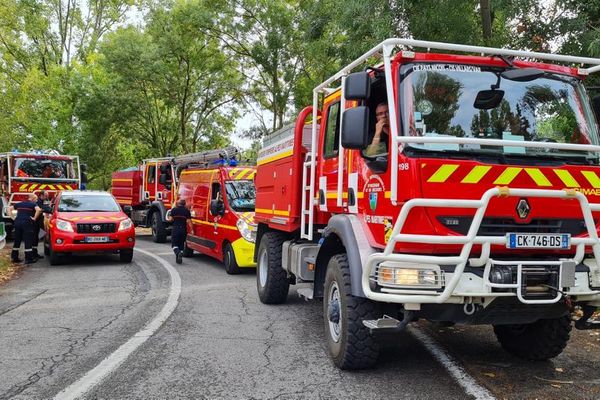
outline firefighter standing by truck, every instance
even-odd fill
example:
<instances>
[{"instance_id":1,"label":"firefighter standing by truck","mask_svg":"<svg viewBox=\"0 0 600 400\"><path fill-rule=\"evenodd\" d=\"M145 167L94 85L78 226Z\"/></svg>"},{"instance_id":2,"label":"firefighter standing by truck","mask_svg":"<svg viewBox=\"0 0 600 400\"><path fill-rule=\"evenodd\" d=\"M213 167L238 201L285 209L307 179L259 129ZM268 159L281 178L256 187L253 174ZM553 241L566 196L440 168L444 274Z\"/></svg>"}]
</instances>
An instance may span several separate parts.
<instances>
[{"instance_id":1,"label":"firefighter standing by truck","mask_svg":"<svg viewBox=\"0 0 600 400\"><path fill-rule=\"evenodd\" d=\"M191 212L186 208L186 204L185 200L181 199L177 201L177 206L172 209L167 217L168 221L172 223L172 228L171 237L172 247L176 257L176 263L180 264L182 263L183 251L187 235L187 223L191 218Z\"/></svg>"},{"instance_id":2,"label":"firefighter standing by truck","mask_svg":"<svg viewBox=\"0 0 600 400\"><path fill-rule=\"evenodd\" d=\"M32 243L33 258L41 259L44 256L38 253L38 248L40 237L40 231L44 229L44 218L43 214L46 213L50 214L51 212L50 208L45 203L48 198L47 192L42 190L43 191L38 192L38 198L36 203L42 212L35 221Z\"/></svg>"},{"instance_id":3,"label":"firefighter standing by truck","mask_svg":"<svg viewBox=\"0 0 600 400\"><path fill-rule=\"evenodd\" d=\"M9 207L9 212L12 216L13 210L18 211L14 223L15 229L13 250L12 248L11 258L14 263L20 262L19 257L18 259L21 242L24 242L25 250L25 263L28 264L36 262L32 248L35 223L36 219L40 216L41 210L37 205L37 196L33 193L28 196L28 200L15 204L17 205Z\"/></svg>"}]
</instances>

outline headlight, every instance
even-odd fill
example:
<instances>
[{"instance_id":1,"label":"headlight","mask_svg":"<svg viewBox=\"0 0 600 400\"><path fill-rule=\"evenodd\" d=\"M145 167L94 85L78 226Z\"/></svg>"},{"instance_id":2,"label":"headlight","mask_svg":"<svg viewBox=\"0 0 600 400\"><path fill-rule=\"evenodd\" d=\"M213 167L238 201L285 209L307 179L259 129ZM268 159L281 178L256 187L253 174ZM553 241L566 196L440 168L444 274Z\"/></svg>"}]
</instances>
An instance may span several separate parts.
<instances>
[{"instance_id":1,"label":"headlight","mask_svg":"<svg viewBox=\"0 0 600 400\"><path fill-rule=\"evenodd\" d=\"M68 221L57 219L56 222L56 228L59 230L67 232L74 232L72 224Z\"/></svg>"},{"instance_id":2,"label":"headlight","mask_svg":"<svg viewBox=\"0 0 600 400\"><path fill-rule=\"evenodd\" d=\"M443 285L443 275L439 266L435 265L417 265L404 263L388 262L384 262L377 267L376 274L376 280L379 285L384 287L405 288L415 289L418 288L441 288Z\"/></svg>"},{"instance_id":3,"label":"headlight","mask_svg":"<svg viewBox=\"0 0 600 400\"><path fill-rule=\"evenodd\" d=\"M249 225L246 221L242 219L238 219L238 220L236 225L243 238L248 241L254 243L256 238L256 233L255 228Z\"/></svg>"},{"instance_id":4,"label":"headlight","mask_svg":"<svg viewBox=\"0 0 600 400\"><path fill-rule=\"evenodd\" d=\"M121 231L129 229L133 226L132 220L128 218L124 220L123 220L120 222L118 230Z\"/></svg>"}]
</instances>

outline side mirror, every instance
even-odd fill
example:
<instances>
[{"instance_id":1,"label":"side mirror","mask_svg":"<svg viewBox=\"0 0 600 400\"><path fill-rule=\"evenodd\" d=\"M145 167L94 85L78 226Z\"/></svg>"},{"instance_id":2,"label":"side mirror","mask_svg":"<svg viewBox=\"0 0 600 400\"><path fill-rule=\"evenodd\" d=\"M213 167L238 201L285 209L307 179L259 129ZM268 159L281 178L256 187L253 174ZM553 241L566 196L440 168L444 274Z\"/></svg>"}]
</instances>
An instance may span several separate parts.
<instances>
[{"instance_id":1,"label":"side mirror","mask_svg":"<svg viewBox=\"0 0 600 400\"><path fill-rule=\"evenodd\" d=\"M596 119L599 125L600 125L600 95L592 98L592 107L596 117Z\"/></svg>"},{"instance_id":2,"label":"side mirror","mask_svg":"<svg viewBox=\"0 0 600 400\"><path fill-rule=\"evenodd\" d=\"M222 201L215 199L216 200L211 200L210 207L210 211L211 215L215 216L219 215L223 216L225 211L224 209L224 205Z\"/></svg>"},{"instance_id":3,"label":"side mirror","mask_svg":"<svg viewBox=\"0 0 600 400\"><path fill-rule=\"evenodd\" d=\"M368 72L357 72L348 75L345 80L344 93L346 100L366 100L370 97L371 83L371 79Z\"/></svg>"},{"instance_id":4,"label":"side mirror","mask_svg":"<svg viewBox=\"0 0 600 400\"><path fill-rule=\"evenodd\" d=\"M344 111L342 127L342 147L349 149L357 149L361 150L367 148L368 144L368 138L370 121L369 108L366 106L357 106L359 107L350 108Z\"/></svg>"},{"instance_id":5,"label":"side mirror","mask_svg":"<svg viewBox=\"0 0 600 400\"><path fill-rule=\"evenodd\" d=\"M129 217L131 217L132 211L133 210L131 205L124 205L123 208L124 213Z\"/></svg>"}]
</instances>

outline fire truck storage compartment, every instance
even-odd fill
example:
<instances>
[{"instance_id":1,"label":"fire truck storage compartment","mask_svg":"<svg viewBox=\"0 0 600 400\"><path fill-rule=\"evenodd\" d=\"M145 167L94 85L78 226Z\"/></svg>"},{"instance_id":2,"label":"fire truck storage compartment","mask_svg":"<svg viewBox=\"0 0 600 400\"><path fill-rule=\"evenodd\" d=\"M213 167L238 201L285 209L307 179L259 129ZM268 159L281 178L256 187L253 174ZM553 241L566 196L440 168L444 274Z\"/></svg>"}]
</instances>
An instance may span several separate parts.
<instances>
[{"instance_id":1,"label":"fire truck storage compartment","mask_svg":"<svg viewBox=\"0 0 600 400\"><path fill-rule=\"evenodd\" d=\"M263 149L277 152L279 147L285 150L288 146L293 151L288 155L273 161L268 160L271 156L267 154L259 154L258 166L269 163L268 167L258 168L255 180L256 190L256 205L257 215L265 211L275 218L284 215L288 215L290 219L299 219L300 211L300 195L302 191L302 168L297 168L297 159L301 157L300 167L304 161L306 152L311 149L311 138L312 126L310 123L304 126L302 136L302 149L295 148L295 125L287 125L263 140ZM260 157L264 157L265 161L261 163Z\"/></svg>"},{"instance_id":2,"label":"fire truck storage compartment","mask_svg":"<svg viewBox=\"0 0 600 400\"><path fill-rule=\"evenodd\" d=\"M282 254L282 266L289 266L289 270L295 276L303 281L314 281L314 267L309 266L308 259L313 259L316 257L319 246L313 243L293 243L293 241L287 241L283 243ZM314 266L314 261L312 264Z\"/></svg>"},{"instance_id":3,"label":"fire truck storage compartment","mask_svg":"<svg viewBox=\"0 0 600 400\"><path fill-rule=\"evenodd\" d=\"M140 205L140 198L141 172L138 168L120 171L113 173L112 182L112 193L115 197L120 205L131 205L132 207Z\"/></svg>"}]
</instances>

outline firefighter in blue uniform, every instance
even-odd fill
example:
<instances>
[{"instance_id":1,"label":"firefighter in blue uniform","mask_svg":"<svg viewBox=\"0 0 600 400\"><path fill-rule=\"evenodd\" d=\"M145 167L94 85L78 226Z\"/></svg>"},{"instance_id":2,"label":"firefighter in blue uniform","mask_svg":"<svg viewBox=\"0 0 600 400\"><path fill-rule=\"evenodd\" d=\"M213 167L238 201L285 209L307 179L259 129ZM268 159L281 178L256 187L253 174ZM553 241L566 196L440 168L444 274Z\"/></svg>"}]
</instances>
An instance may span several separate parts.
<instances>
[{"instance_id":1,"label":"firefighter in blue uniform","mask_svg":"<svg viewBox=\"0 0 600 400\"><path fill-rule=\"evenodd\" d=\"M12 261L16 263L22 261L18 259L21 243L24 242L25 250L25 263L28 264L33 263L37 260L32 250L33 238L36 219L41 215L41 210L37 205L37 196L33 193L28 196L28 200L20 202L8 209L11 216L15 209L17 213L14 223L14 243L11 255Z\"/></svg>"},{"instance_id":2,"label":"firefighter in blue uniform","mask_svg":"<svg viewBox=\"0 0 600 400\"><path fill-rule=\"evenodd\" d=\"M186 204L185 200L181 199L177 201L177 205L172 209L167 217L168 221L172 222L172 228L171 237L172 247L176 257L176 263L180 264L182 263L183 251L187 235L187 223L190 218L191 220L191 212L186 208Z\"/></svg>"}]
</instances>

